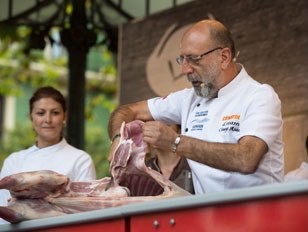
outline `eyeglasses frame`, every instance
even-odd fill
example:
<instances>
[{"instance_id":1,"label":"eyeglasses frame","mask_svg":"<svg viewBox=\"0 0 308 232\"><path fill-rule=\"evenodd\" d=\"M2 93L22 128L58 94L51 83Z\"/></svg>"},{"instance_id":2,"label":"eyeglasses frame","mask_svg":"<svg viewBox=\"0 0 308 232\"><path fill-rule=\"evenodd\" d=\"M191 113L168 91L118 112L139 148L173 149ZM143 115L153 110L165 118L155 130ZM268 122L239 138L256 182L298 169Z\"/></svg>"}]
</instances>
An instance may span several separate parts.
<instances>
[{"instance_id":1,"label":"eyeglasses frame","mask_svg":"<svg viewBox=\"0 0 308 232\"><path fill-rule=\"evenodd\" d=\"M198 64L201 59L205 56L219 49L223 49L223 47L217 47L215 48L210 50L206 52L199 55L193 56L195 55L182 56L176 57L176 60L179 65L183 65L184 63L185 58L187 62L187 63L193 65L194 65ZM187 57L189 59L190 57L190 62L188 59L187 61Z\"/></svg>"}]
</instances>

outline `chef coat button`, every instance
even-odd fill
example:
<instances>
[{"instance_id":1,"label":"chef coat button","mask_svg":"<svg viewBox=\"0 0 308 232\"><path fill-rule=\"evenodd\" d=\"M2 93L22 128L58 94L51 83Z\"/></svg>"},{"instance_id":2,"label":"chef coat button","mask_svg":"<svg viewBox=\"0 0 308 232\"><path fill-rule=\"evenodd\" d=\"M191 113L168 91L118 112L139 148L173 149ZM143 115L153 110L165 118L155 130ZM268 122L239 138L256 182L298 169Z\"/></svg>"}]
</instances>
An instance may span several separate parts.
<instances>
[{"instance_id":1,"label":"chef coat button","mask_svg":"<svg viewBox=\"0 0 308 232\"><path fill-rule=\"evenodd\" d=\"M200 102L198 105L197 103L197 107L199 107L200 106Z\"/></svg>"},{"instance_id":2,"label":"chef coat button","mask_svg":"<svg viewBox=\"0 0 308 232\"><path fill-rule=\"evenodd\" d=\"M189 131L188 130L188 128L185 128L185 132Z\"/></svg>"}]
</instances>

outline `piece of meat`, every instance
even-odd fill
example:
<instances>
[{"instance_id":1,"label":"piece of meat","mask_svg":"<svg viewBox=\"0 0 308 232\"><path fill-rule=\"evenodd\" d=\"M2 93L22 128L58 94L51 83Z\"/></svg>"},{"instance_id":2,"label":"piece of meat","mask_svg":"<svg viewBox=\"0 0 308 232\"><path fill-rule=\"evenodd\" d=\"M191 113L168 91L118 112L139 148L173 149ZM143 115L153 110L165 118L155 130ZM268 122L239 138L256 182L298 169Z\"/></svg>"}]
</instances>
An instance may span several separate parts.
<instances>
[{"instance_id":1,"label":"piece of meat","mask_svg":"<svg viewBox=\"0 0 308 232\"><path fill-rule=\"evenodd\" d=\"M143 142L142 129L143 121L134 121L127 124L123 123L121 127L121 136L120 141L113 155L110 167L112 177L105 177L101 179L87 182L72 182L65 176L48 170L20 173L5 177L0 182L0 188L9 190L13 198L9 202L8 207L0 207L0 217L12 223L26 220L67 214L118 206L140 202L150 201L172 197L192 195L164 177L158 172L146 167L144 160L145 158L147 145Z\"/></svg>"},{"instance_id":2,"label":"piece of meat","mask_svg":"<svg viewBox=\"0 0 308 232\"><path fill-rule=\"evenodd\" d=\"M123 122L120 130L121 136L119 144L116 150L111 163L111 173L114 178L115 182L121 186L127 187L130 191L131 196L149 196L166 195L168 196L187 195L187 192L173 183L158 172L149 168L145 164L145 159L147 147L142 138L142 121L137 120L127 124Z\"/></svg>"},{"instance_id":3,"label":"piece of meat","mask_svg":"<svg viewBox=\"0 0 308 232\"><path fill-rule=\"evenodd\" d=\"M49 170L43 170L38 172L37 171L31 172L24 172L5 177L0 181L0 189L8 189L10 192L12 197L21 198L45 198L46 196L55 197L62 195L69 191L69 177L54 172Z\"/></svg>"},{"instance_id":4,"label":"piece of meat","mask_svg":"<svg viewBox=\"0 0 308 232\"><path fill-rule=\"evenodd\" d=\"M3 219L12 223L14 223L25 220L35 219L56 216L65 215L67 214L64 210L57 206L49 203L43 199L12 199L10 202L9 207L0 207L0 214Z\"/></svg>"}]
</instances>

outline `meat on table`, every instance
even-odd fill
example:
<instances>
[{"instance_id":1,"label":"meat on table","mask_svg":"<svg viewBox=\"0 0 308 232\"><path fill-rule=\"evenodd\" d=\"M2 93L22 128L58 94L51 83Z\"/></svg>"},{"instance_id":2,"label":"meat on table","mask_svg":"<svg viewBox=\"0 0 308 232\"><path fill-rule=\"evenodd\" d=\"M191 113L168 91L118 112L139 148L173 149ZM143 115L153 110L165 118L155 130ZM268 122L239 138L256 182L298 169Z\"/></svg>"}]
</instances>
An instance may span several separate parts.
<instances>
[{"instance_id":1,"label":"meat on table","mask_svg":"<svg viewBox=\"0 0 308 232\"><path fill-rule=\"evenodd\" d=\"M140 202L150 201L174 197L192 195L164 177L158 172L145 166L145 159L147 147L142 138L142 121L137 120L126 124L124 121L121 127L121 136L120 141L113 155L110 167L111 177L105 177L101 179L87 182L73 182L67 176L48 170L18 173L3 178L0 182L0 189L6 189L10 191L12 197L8 203L8 207L0 207L0 217L12 223L28 220L62 215L106 208L113 207Z\"/></svg>"}]
</instances>

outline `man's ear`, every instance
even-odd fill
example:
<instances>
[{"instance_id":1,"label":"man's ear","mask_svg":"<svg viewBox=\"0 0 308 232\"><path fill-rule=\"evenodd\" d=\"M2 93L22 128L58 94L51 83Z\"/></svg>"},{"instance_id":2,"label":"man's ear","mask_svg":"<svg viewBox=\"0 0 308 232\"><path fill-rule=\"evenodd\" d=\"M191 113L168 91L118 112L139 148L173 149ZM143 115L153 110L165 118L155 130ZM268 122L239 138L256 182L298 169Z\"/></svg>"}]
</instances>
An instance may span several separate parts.
<instances>
[{"instance_id":1,"label":"man's ear","mask_svg":"<svg viewBox=\"0 0 308 232\"><path fill-rule=\"evenodd\" d=\"M225 69L229 66L228 65L232 62L232 54L230 49L226 47L224 49L223 47L221 52L222 62L222 68Z\"/></svg>"}]
</instances>

